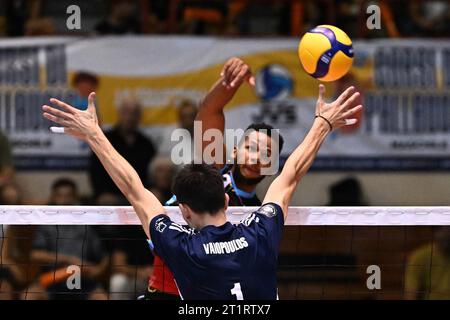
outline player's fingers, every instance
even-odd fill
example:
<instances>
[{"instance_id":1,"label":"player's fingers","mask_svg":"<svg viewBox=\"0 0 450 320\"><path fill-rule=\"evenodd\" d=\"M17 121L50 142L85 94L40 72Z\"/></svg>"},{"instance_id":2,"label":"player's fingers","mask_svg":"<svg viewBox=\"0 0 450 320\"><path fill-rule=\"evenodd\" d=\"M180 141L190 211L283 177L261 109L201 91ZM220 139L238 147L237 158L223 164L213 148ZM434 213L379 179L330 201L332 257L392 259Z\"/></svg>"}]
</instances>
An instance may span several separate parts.
<instances>
[{"instance_id":1,"label":"player's fingers","mask_svg":"<svg viewBox=\"0 0 450 320\"><path fill-rule=\"evenodd\" d=\"M43 114L44 118L45 118L51 121L64 126L67 126L67 121L62 118L57 117L49 113L45 112Z\"/></svg>"},{"instance_id":2,"label":"player's fingers","mask_svg":"<svg viewBox=\"0 0 450 320\"><path fill-rule=\"evenodd\" d=\"M356 89L352 86L351 86L345 90L336 100L338 104L339 105L343 104L354 91Z\"/></svg>"},{"instance_id":3,"label":"player's fingers","mask_svg":"<svg viewBox=\"0 0 450 320\"><path fill-rule=\"evenodd\" d=\"M95 114L95 98L96 94L95 92L91 92L88 98L88 109L86 109L92 113L93 111Z\"/></svg>"},{"instance_id":4,"label":"player's fingers","mask_svg":"<svg viewBox=\"0 0 450 320\"><path fill-rule=\"evenodd\" d=\"M231 65L233 61L233 59L229 59L225 64L222 69L221 73L220 74L221 77L225 76L225 75L227 71Z\"/></svg>"},{"instance_id":5,"label":"player's fingers","mask_svg":"<svg viewBox=\"0 0 450 320\"><path fill-rule=\"evenodd\" d=\"M247 79L249 80L247 80L249 84L253 87L256 85L256 80L254 76L252 75Z\"/></svg>"},{"instance_id":6,"label":"player's fingers","mask_svg":"<svg viewBox=\"0 0 450 320\"><path fill-rule=\"evenodd\" d=\"M359 92L355 92L350 98L348 98L342 106L342 109L348 109L352 108L358 104L360 96L360 94Z\"/></svg>"},{"instance_id":7,"label":"player's fingers","mask_svg":"<svg viewBox=\"0 0 450 320\"><path fill-rule=\"evenodd\" d=\"M362 105L358 105L358 106L352 108L348 110L344 113L343 113L342 117L346 119L347 118L349 118L353 116L360 111L363 107Z\"/></svg>"},{"instance_id":8,"label":"player's fingers","mask_svg":"<svg viewBox=\"0 0 450 320\"><path fill-rule=\"evenodd\" d=\"M230 59L227 63L225 67L224 66L223 78L224 76L224 81L228 84L229 84L229 80L230 74L233 70L233 66L235 62L235 59Z\"/></svg>"},{"instance_id":9,"label":"player's fingers","mask_svg":"<svg viewBox=\"0 0 450 320\"><path fill-rule=\"evenodd\" d=\"M240 72L234 76L235 75L233 73L233 79L230 85L233 87L241 83L246 77L248 73L248 67L246 66L241 67L243 68L237 69Z\"/></svg>"},{"instance_id":10,"label":"player's fingers","mask_svg":"<svg viewBox=\"0 0 450 320\"><path fill-rule=\"evenodd\" d=\"M242 66L239 64L237 64L234 68L232 72L231 73L230 80L230 84L237 82L239 79L243 70L242 71Z\"/></svg>"},{"instance_id":11,"label":"player's fingers","mask_svg":"<svg viewBox=\"0 0 450 320\"><path fill-rule=\"evenodd\" d=\"M50 102L57 105L62 108L68 112L73 114L80 111L75 108L57 99L51 97Z\"/></svg>"},{"instance_id":12,"label":"player's fingers","mask_svg":"<svg viewBox=\"0 0 450 320\"><path fill-rule=\"evenodd\" d=\"M322 84L320 84L319 87L319 91L318 102L320 103L324 102L324 98L326 90L324 85Z\"/></svg>"},{"instance_id":13,"label":"player's fingers","mask_svg":"<svg viewBox=\"0 0 450 320\"><path fill-rule=\"evenodd\" d=\"M235 59L230 66L225 74L225 81L226 81L229 86L235 77L233 75L237 72L239 72L239 70L237 70L239 66L240 62L239 60Z\"/></svg>"},{"instance_id":14,"label":"player's fingers","mask_svg":"<svg viewBox=\"0 0 450 320\"><path fill-rule=\"evenodd\" d=\"M43 111L63 119L70 119L71 117L71 115L67 113L47 105L43 105L42 108Z\"/></svg>"},{"instance_id":15,"label":"player's fingers","mask_svg":"<svg viewBox=\"0 0 450 320\"><path fill-rule=\"evenodd\" d=\"M245 77L246 81L250 83L250 78L254 77L253 76L253 74L251 68L247 65L244 66L246 67L245 70L246 70Z\"/></svg>"}]
</instances>

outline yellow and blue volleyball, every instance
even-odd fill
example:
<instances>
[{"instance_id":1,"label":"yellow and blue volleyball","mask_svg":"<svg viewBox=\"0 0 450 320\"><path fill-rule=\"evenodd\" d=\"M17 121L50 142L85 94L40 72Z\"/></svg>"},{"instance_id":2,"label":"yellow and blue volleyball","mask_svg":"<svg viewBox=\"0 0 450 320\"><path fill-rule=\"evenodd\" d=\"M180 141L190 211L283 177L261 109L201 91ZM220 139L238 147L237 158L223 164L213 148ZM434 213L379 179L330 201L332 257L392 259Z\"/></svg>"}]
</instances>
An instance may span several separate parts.
<instances>
[{"instance_id":1,"label":"yellow and blue volleyball","mask_svg":"<svg viewBox=\"0 0 450 320\"><path fill-rule=\"evenodd\" d=\"M345 32L335 26L327 25L319 25L306 33L301 40L298 49L298 54L302 65L305 71L313 77L321 81L333 81L342 77L348 72L352 65L354 53L351 40Z\"/></svg>"}]
</instances>

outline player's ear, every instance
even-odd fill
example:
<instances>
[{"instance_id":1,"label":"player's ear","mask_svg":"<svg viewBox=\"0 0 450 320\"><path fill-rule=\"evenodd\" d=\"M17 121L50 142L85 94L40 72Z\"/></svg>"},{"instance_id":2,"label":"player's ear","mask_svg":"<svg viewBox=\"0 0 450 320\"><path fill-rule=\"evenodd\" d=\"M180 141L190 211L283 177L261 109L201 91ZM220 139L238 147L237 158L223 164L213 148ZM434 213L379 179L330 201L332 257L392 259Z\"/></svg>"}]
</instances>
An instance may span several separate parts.
<instances>
[{"instance_id":1,"label":"player's ear","mask_svg":"<svg viewBox=\"0 0 450 320\"><path fill-rule=\"evenodd\" d=\"M183 204L180 204L178 205L183 217L185 220L189 220L190 218L190 212L187 206Z\"/></svg>"},{"instance_id":2,"label":"player's ear","mask_svg":"<svg viewBox=\"0 0 450 320\"><path fill-rule=\"evenodd\" d=\"M230 199L228 194L226 192L225 194L225 199L224 210L226 211L228 208L229 203L229 199Z\"/></svg>"}]
</instances>

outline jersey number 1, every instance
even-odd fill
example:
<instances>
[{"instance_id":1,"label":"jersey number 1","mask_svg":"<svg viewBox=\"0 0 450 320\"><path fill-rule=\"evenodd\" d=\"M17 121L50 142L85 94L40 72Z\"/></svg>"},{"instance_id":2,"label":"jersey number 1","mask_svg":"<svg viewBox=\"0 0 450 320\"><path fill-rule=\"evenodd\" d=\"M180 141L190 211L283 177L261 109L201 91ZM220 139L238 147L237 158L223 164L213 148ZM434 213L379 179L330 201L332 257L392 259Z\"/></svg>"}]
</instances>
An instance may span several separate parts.
<instances>
[{"instance_id":1,"label":"jersey number 1","mask_svg":"<svg viewBox=\"0 0 450 320\"><path fill-rule=\"evenodd\" d=\"M232 290L231 288L231 294L236 296L236 299L239 300L244 300L243 297L243 296L240 283L234 283L234 286Z\"/></svg>"}]
</instances>

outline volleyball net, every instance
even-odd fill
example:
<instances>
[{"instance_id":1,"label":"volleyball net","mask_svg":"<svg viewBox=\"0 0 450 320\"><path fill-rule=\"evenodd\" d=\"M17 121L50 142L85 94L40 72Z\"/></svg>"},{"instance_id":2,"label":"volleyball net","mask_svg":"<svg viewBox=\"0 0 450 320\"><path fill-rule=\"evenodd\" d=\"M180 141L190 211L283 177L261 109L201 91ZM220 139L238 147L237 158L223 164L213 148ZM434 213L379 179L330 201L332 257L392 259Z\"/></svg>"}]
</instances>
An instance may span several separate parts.
<instances>
[{"instance_id":1,"label":"volleyball net","mask_svg":"<svg viewBox=\"0 0 450 320\"><path fill-rule=\"evenodd\" d=\"M290 207L282 242L280 246L278 269L278 287L280 299L450 299L450 207ZM148 279L153 267L153 257L147 243L145 234L132 207L56 206L0 206L0 299L135 299L147 289ZM253 207L231 207L227 211L228 221L238 223L257 208ZM168 215L176 222L183 224L182 216L177 207L166 207Z\"/></svg>"}]
</instances>

